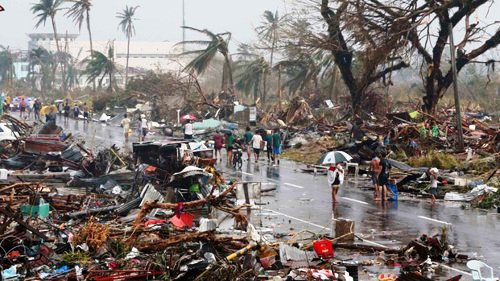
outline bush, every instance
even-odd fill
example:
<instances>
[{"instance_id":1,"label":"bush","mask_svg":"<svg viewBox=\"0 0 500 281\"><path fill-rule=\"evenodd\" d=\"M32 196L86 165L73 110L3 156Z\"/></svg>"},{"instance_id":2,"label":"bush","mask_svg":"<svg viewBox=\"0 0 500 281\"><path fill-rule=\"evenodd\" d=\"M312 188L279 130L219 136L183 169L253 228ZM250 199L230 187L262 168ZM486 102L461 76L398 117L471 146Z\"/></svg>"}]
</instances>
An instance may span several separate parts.
<instances>
[{"instance_id":1,"label":"bush","mask_svg":"<svg viewBox=\"0 0 500 281\"><path fill-rule=\"evenodd\" d=\"M418 157L413 157L409 158L409 164L414 167L435 167L441 169L451 169L456 168L460 169L464 166L451 154L440 152L431 151L425 155Z\"/></svg>"}]
</instances>

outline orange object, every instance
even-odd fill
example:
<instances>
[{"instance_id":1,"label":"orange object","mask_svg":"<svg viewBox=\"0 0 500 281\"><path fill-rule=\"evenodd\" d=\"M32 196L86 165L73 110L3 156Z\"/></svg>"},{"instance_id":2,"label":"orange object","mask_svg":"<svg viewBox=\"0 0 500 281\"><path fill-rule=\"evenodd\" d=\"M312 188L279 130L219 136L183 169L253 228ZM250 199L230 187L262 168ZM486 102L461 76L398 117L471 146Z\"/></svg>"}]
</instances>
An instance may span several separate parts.
<instances>
[{"instance_id":1,"label":"orange object","mask_svg":"<svg viewBox=\"0 0 500 281\"><path fill-rule=\"evenodd\" d=\"M329 240L318 240L313 243L313 246L316 253L319 257L327 259L335 257L334 256L334 252L332 244L333 243Z\"/></svg>"},{"instance_id":2,"label":"orange object","mask_svg":"<svg viewBox=\"0 0 500 281\"><path fill-rule=\"evenodd\" d=\"M155 172L157 168L154 166L149 166L144 170L148 173L152 173Z\"/></svg>"},{"instance_id":3,"label":"orange object","mask_svg":"<svg viewBox=\"0 0 500 281\"><path fill-rule=\"evenodd\" d=\"M390 273L383 273L378 276L378 281L395 281L397 279L397 275L393 273L392 274Z\"/></svg>"},{"instance_id":4,"label":"orange object","mask_svg":"<svg viewBox=\"0 0 500 281\"><path fill-rule=\"evenodd\" d=\"M192 214L185 212L180 215L180 217L174 216L170 219L169 220L173 225L179 228L191 228L193 225L193 221L194 217Z\"/></svg>"},{"instance_id":5,"label":"orange object","mask_svg":"<svg viewBox=\"0 0 500 281\"><path fill-rule=\"evenodd\" d=\"M151 225L154 225L164 223L167 221L165 220L161 220L162 219L158 220L150 220L146 222L145 223L145 227L147 227Z\"/></svg>"}]
</instances>

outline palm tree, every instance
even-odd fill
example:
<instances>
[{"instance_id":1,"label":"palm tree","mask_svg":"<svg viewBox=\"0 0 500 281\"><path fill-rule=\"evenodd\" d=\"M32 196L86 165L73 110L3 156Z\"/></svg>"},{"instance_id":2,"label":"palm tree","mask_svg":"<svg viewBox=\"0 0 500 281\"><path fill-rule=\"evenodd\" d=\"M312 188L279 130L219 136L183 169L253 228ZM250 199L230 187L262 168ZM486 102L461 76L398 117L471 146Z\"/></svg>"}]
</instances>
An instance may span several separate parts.
<instances>
[{"instance_id":1,"label":"palm tree","mask_svg":"<svg viewBox=\"0 0 500 281\"><path fill-rule=\"evenodd\" d=\"M119 27L125 34L128 40L127 45L126 67L125 74L125 89L127 85L128 75L129 55L130 39L135 33L135 28L132 21L136 20L134 17L136 9L140 6L132 7L126 6L126 7L122 12L118 13L117 14L117 18L120 19Z\"/></svg>"},{"instance_id":2,"label":"palm tree","mask_svg":"<svg viewBox=\"0 0 500 281\"><path fill-rule=\"evenodd\" d=\"M39 21L35 24L35 28L38 28L41 24L45 25L46 21L50 18L54 35L54 39L56 43L57 54L61 52L61 48L59 44L59 40L56 26L55 17L57 12L63 8L60 7L64 0L40 0L40 2L35 4L31 7L31 11L35 14ZM66 89L64 80L65 75L65 71L62 67L62 73L63 81L62 85L64 93ZM53 68L54 66L54 73L58 63L54 63Z\"/></svg>"},{"instance_id":3,"label":"palm tree","mask_svg":"<svg viewBox=\"0 0 500 281\"><path fill-rule=\"evenodd\" d=\"M88 75L87 82L93 82L98 79L98 87L102 89L102 82L107 75L109 78L109 83L107 91L112 92L115 85L115 82L113 78L116 71L116 66L113 60L114 56L114 48L111 46L109 46L107 56L102 53L94 50L90 57L84 60L83 62L86 63L86 67L82 74Z\"/></svg>"},{"instance_id":4,"label":"palm tree","mask_svg":"<svg viewBox=\"0 0 500 281\"><path fill-rule=\"evenodd\" d=\"M59 53L60 62L62 66L66 69L66 78L65 76L66 82L65 80L67 87L68 85L68 89L71 89L79 85L79 81L78 79L79 75L79 71L77 66L78 62L77 58L74 58L71 54L64 52L60 54Z\"/></svg>"},{"instance_id":5,"label":"palm tree","mask_svg":"<svg viewBox=\"0 0 500 281\"><path fill-rule=\"evenodd\" d=\"M8 87L12 86L13 79L15 75L13 54L11 53L9 49L2 46L0 46L1 51L0 52L0 85L5 86L3 87Z\"/></svg>"},{"instance_id":6,"label":"palm tree","mask_svg":"<svg viewBox=\"0 0 500 281\"><path fill-rule=\"evenodd\" d=\"M91 5L91 0L66 0L69 2L73 3L71 7L68 10L65 15L69 16L73 21L74 23L78 25L80 31L84 20L86 20L87 29L89 37L90 49L91 54L93 50L93 45L91 29L90 22L90 16L89 12L91 8L92 4Z\"/></svg>"},{"instance_id":7,"label":"palm tree","mask_svg":"<svg viewBox=\"0 0 500 281\"><path fill-rule=\"evenodd\" d=\"M270 49L270 62L271 68L273 65L273 58L277 43L278 37L279 26L283 19L279 17L278 10L274 14L270 11L266 10L263 15L264 19L261 26L257 27L257 31L259 36L266 42L271 44ZM262 97L264 102L267 95L267 79L271 72L265 74L264 81L263 95Z\"/></svg>"},{"instance_id":8,"label":"palm tree","mask_svg":"<svg viewBox=\"0 0 500 281\"><path fill-rule=\"evenodd\" d=\"M266 60L262 57L258 57L253 60L245 60L237 62L235 68L237 82L236 83L236 88L244 93L249 94L253 90L254 97L254 102L257 101L261 87L262 82L269 68L269 65Z\"/></svg>"},{"instance_id":9,"label":"palm tree","mask_svg":"<svg viewBox=\"0 0 500 281\"><path fill-rule=\"evenodd\" d=\"M214 33L206 29L202 30L187 26L183 26L183 28L199 32L204 34L209 37L210 40L203 40L183 41L177 44L191 44L205 46L207 46L203 49L183 52L181 55L194 55L195 57L184 69L193 72L193 71L199 74L203 73L208 67L218 52L224 57L223 72L221 87L222 90L228 89L227 84L229 81L229 90L233 95L234 91L233 87L234 87L231 62L228 46L231 36L231 32L218 33Z\"/></svg>"},{"instance_id":10,"label":"palm tree","mask_svg":"<svg viewBox=\"0 0 500 281\"><path fill-rule=\"evenodd\" d=\"M36 88L36 83L39 78L41 94L44 95L46 91L50 89L54 80L53 72L51 70L54 63L54 56L50 52L40 46L39 48L31 50L29 54L29 71L28 76L31 81L33 90L37 89Z\"/></svg>"}]
</instances>

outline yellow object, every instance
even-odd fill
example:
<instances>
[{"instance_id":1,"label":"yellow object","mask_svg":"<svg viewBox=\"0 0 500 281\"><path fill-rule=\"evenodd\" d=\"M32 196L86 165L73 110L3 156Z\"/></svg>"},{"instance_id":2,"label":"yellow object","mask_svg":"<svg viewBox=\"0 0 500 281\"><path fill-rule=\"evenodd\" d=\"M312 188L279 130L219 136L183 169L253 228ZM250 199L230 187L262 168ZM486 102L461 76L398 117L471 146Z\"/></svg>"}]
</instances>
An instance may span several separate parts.
<instances>
[{"instance_id":1,"label":"yellow object","mask_svg":"<svg viewBox=\"0 0 500 281\"><path fill-rule=\"evenodd\" d=\"M59 112L58 111L57 106L51 105L46 105L42 107L40 111L40 115L46 115L50 113L53 108L55 113Z\"/></svg>"}]
</instances>

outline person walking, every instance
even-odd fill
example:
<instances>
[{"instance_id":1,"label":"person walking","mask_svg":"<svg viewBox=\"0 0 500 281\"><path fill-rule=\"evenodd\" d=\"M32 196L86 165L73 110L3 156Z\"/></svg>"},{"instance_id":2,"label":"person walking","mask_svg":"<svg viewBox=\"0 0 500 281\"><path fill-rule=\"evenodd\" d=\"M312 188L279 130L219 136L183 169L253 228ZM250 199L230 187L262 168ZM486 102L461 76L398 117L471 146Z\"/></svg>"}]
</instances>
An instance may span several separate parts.
<instances>
[{"instance_id":1,"label":"person walking","mask_svg":"<svg viewBox=\"0 0 500 281\"><path fill-rule=\"evenodd\" d=\"M125 112L124 117L121 122L121 125L123 129L123 132L126 144L128 142L130 126L130 122L131 122L127 115Z\"/></svg>"},{"instance_id":2,"label":"person walking","mask_svg":"<svg viewBox=\"0 0 500 281\"><path fill-rule=\"evenodd\" d=\"M85 102L82 107L83 111L84 122L90 122L89 108Z\"/></svg>"},{"instance_id":3,"label":"person walking","mask_svg":"<svg viewBox=\"0 0 500 281\"><path fill-rule=\"evenodd\" d=\"M252 137L251 142L254 154L255 163L258 163L259 159L260 151L263 146L263 140L261 135L256 132Z\"/></svg>"},{"instance_id":4,"label":"person walking","mask_svg":"<svg viewBox=\"0 0 500 281\"><path fill-rule=\"evenodd\" d=\"M50 112L46 114L46 123L51 123L55 125L56 125L56 120L57 116L56 111L56 106L54 105L55 106L51 106Z\"/></svg>"},{"instance_id":5,"label":"person walking","mask_svg":"<svg viewBox=\"0 0 500 281\"><path fill-rule=\"evenodd\" d=\"M385 158L388 155L385 151L381 153L380 167L380 171L378 179L378 183L380 190L381 194L381 198L380 199L384 201L386 200L387 189L387 185L390 175L390 171L392 167L388 160Z\"/></svg>"},{"instance_id":6,"label":"person walking","mask_svg":"<svg viewBox=\"0 0 500 281\"><path fill-rule=\"evenodd\" d=\"M272 153L273 153L272 148L273 148L272 143L272 132L271 130L267 130L266 132L265 139L264 137L266 144L266 149L268 162L270 163L275 160L274 159Z\"/></svg>"},{"instance_id":7,"label":"person walking","mask_svg":"<svg viewBox=\"0 0 500 281\"><path fill-rule=\"evenodd\" d=\"M247 159L250 163L251 160L251 156L252 144L253 133L251 131L250 127L247 126L245 132L244 137L244 142L246 149L247 155Z\"/></svg>"},{"instance_id":8,"label":"person walking","mask_svg":"<svg viewBox=\"0 0 500 281\"><path fill-rule=\"evenodd\" d=\"M379 197L380 191L378 183L378 179L380 172L381 169L380 164L380 159L374 154L371 159L369 168L369 172L372 182L374 186L374 198L375 200L379 200L378 195Z\"/></svg>"},{"instance_id":9,"label":"person walking","mask_svg":"<svg viewBox=\"0 0 500 281\"><path fill-rule=\"evenodd\" d=\"M224 141L223 140L223 136L221 135L219 130L216 130L216 132L213 137L215 153L215 158L218 159L220 158L220 161L222 161L221 149L222 149Z\"/></svg>"},{"instance_id":10,"label":"person walking","mask_svg":"<svg viewBox=\"0 0 500 281\"><path fill-rule=\"evenodd\" d=\"M186 123L184 126L184 139L188 140L192 140L193 138L193 124L192 124L190 119L188 119L187 118Z\"/></svg>"},{"instance_id":11,"label":"person walking","mask_svg":"<svg viewBox=\"0 0 500 281\"><path fill-rule=\"evenodd\" d=\"M431 195L431 201L432 205L434 205L436 201L436 197L438 194L438 177L439 171L437 168L433 167L434 168L430 168L428 172L430 180L430 188L429 192Z\"/></svg>"},{"instance_id":12,"label":"person walking","mask_svg":"<svg viewBox=\"0 0 500 281\"><path fill-rule=\"evenodd\" d=\"M146 115L142 114L140 119L141 121L140 126L140 130L141 134L140 137L140 141L144 141L146 136L148 132L148 126L147 122Z\"/></svg>"},{"instance_id":13,"label":"person walking","mask_svg":"<svg viewBox=\"0 0 500 281\"><path fill-rule=\"evenodd\" d=\"M274 161L276 166L280 164L280 159L279 159L281 152L281 138L279 128L277 128L274 130L274 134L272 136L272 148Z\"/></svg>"},{"instance_id":14,"label":"person walking","mask_svg":"<svg viewBox=\"0 0 500 281\"><path fill-rule=\"evenodd\" d=\"M23 97L20 103L20 118L23 119L23 115L25 119L26 117L26 112L27 104L24 98Z\"/></svg>"},{"instance_id":15,"label":"person walking","mask_svg":"<svg viewBox=\"0 0 500 281\"><path fill-rule=\"evenodd\" d=\"M332 202L335 203L337 202L337 195L340 185L342 185L344 180L344 170L341 164L339 163L338 162L336 166L332 165L328 168L327 176L328 182L331 185Z\"/></svg>"},{"instance_id":16,"label":"person walking","mask_svg":"<svg viewBox=\"0 0 500 281\"><path fill-rule=\"evenodd\" d=\"M77 122L79 119L80 109L78 105L78 104L75 103L74 107L73 108L73 115L74 119L76 119Z\"/></svg>"},{"instance_id":17,"label":"person walking","mask_svg":"<svg viewBox=\"0 0 500 281\"><path fill-rule=\"evenodd\" d=\"M226 143L227 159L227 163L229 166L232 162L233 158L233 147L235 142L235 138L234 134L230 131L228 134Z\"/></svg>"},{"instance_id":18,"label":"person walking","mask_svg":"<svg viewBox=\"0 0 500 281\"><path fill-rule=\"evenodd\" d=\"M62 102L59 102L58 105L58 113L60 117L61 117L63 113L64 105Z\"/></svg>"},{"instance_id":19,"label":"person walking","mask_svg":"<svg viewBox=\"0 0 500 281\"><path fill-rule=\"evenodd\" d=\"M39 99L36 99L34 104L33 107L34 113L34 117L35 121L41 121L40 118L41 102Z\"/></svg>"},{"instance_id":20,"label":"person walking","mask_svg":"<svg viewBox=\"0 0 500 281\"><path fill-rule=\"evenodd\" d=\"M28 103L27 111L28 115L28 119L30 119L32 114L33 114L34 104L35 102L32 98Z\"/></svg>"},{"instance_id":21,"label":"person walking","mask_svg":"<svg viewBox=\"0 0 500 281\"><path fill-rule=\"evenodd\" d=\"M70 114L71 108L68 101L66 101L66 102L63 109L64 111L64 123L67 124L69 120L69 116Z\"/></svg>"}]
</instances>

